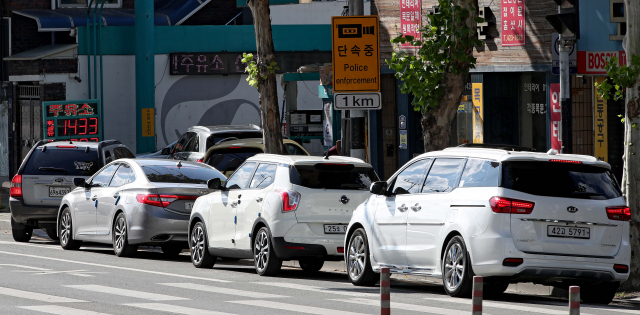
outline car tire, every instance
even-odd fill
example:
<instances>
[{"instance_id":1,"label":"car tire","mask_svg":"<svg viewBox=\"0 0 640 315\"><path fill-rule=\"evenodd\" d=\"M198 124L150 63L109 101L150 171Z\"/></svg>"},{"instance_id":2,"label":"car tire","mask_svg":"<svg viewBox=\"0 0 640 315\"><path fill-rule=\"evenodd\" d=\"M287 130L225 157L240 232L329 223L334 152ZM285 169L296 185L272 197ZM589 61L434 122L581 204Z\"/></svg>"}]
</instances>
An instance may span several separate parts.
<instances>
[{"instance_id":1,"label":"car tire","mask_svg":"<svg viewBox=\"0 0 640 315\"><path fill-rule=\"evenodd\" d=\"M13 217L11 217L11 220L12 234L15 242L29 242L32 236L33 230L33 228L14 221Z\"/></svg>"},{"instance_id":2,"label":"car tire","mask_svg":"<svg viewBox=\"0 0 640 315\"><path fill-rule=\"evenodd\" d=\"M189 238L189 244L191 252L191 260L193 264L196 268L212 268L215 264L217 258L209 253L208 248L208 243L206 235L206 231L203 222L197 222L191 230L191 234Z\"/></svg>"},{"instance_id":3,"label":"car tire","mask_svg":"<svg viewBox=\"0 0 640 315\"><path fill-rule=\"evenodd\" d=\"M373 286L378 282L379 278L378 274L373 271L370 261L370 252L368 246L368 239L365 230L362 228L358 228L351 236L348 243L346 260L347 266L347 272L350 282L357 286Z\"/></svg>"},{"instance_id":4,"label":"car tire","mask_svg":"<svg viewBox=\"0 0 640 315\"><path fill-rule=\"evenodd\" d=\"M266 227L262 227L255 236L253 249L254 255L254 265L257 273L261 276L272 276L277 274L281 270L282 264L282 260L277 257L272 244L272 239L268 229Z\"/></svg>"},{"instance_id":5,"label":"car tire","mask_svg":"<svg viewBox=\"0 0 640 315\"><path fill-rule=\"evenodd\" d=\"M452 297L466 297L470 296L472 285L472 281L474 274L471 267L470 260L463 238L460 236L454 236L449 242L446 247L442 261L442 276L445 292Z\"/></svg>"},{"instance_id":6,"label":"car tire","mask_svg":"<svg viewBox=\"0 0 640 315\"><path fill-rule=\"evenodd\" d=\"M320 271L324 264L324 259L318 258L306 258L304 259L300 259L299 261L300 267L303 271L308 272L315 272Z\"/></svg>"},{"instance_id":7,"label":"car tire","mask_svg":"<svg viewBox=\"0 0 640 315\"><path fill-rule=\"evenodd\" d=\"M114 251L115 255L119 257L132 257L137 252L138 246L129 244L128 239L128 228L126 218L124 213L119 213L116 218L113 225L112 232L112 239Z\"/></svg>"},{"instance_id":8,"label":"car tire","mask_svg":"<svg viewBox=\"0 0 640 315\"><path fill-rule=\"evenodd\" d=\"M71 213L69 208L65 208L62 213L59 221L60 237L60 244L63 249L68 250L77 250L81 247L81 242L73 239L73 231L72 227L73 225Z\"/></svg>"},{"instance_id":9,"label":"car tire","mask_svg":"<svg viewBox=\"0 0 640 315\"><path fill-rule=\"evenodd\" d=\"M595 285L585 286L581 286L580 295L583 302L587 304L602 304L606 305L610 303L613 299L619 287L620 283L618 282L610 282L608 283L600 283Z\"/></svg>"},{"instance_id":10,"label":"car tire","mask_svg":"<svg viewBox=\"0 0 640 315\"><path fill-rule=\"evenodd\" d=\"M183 246L181 244L169 243L161 246L161 249L164 254L168 256L178 256L183 250Z\"/></svg>"},{"instance_id":11,"label":"car tire","mask_svg":"<svg viewBox=\"0 0 640 315\"><path fill-rule=\"evenodd\" d=\"M58 242L59 238L57 234L56 225L54 224L46 224L39 227L44 230L50 239L51 239Z\"/></svg>"}]
</instances>

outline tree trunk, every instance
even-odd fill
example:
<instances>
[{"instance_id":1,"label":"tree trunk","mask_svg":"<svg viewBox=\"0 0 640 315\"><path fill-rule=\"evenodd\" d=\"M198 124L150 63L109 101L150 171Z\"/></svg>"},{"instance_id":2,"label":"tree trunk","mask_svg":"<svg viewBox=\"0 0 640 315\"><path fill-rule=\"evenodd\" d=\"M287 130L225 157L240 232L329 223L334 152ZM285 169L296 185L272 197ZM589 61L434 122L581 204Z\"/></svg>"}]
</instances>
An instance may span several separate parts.
<instances>
[{"instance_id":1,"label":"tree trunk","mask_svg":"<svg viewBox=\"0 0 640 315\"><path fill-rule=\"evenodd\" d=\"M278 103L276 75L267 69L275 60L275 56L271 25L270 15L269 0L247 0L247 4L252 12L254 22L257 53L255 58L258 68L257 86L259 93L259 100L261 112L261 119L263 131L263 139L265 147L265 153L280 154L288 154L282 141L281 126Z\"/></svg>"},{"instance_id":2,"label":"tree trunk","mask_svg":"<svg viewBox=\"0 0 640 315\"><path fill-rule=\"evenodd\" d=\"M630 235L631 253L630 276L628 280L622 283L622 289L627 290L640 290L640 284L640 164L640 149L640 132L634 125L640 126L639 109L640 111L640 76L634 86L627 88L626 92L625 129L625 142L624 165L622 185L622 189L632 213L630 224ZM636 0L625 0L625 15L627 19L627 31L624 46L627 57L627 65L631 66L631 56L640 55L640 2Z\"/></svg>"}]
</instances>

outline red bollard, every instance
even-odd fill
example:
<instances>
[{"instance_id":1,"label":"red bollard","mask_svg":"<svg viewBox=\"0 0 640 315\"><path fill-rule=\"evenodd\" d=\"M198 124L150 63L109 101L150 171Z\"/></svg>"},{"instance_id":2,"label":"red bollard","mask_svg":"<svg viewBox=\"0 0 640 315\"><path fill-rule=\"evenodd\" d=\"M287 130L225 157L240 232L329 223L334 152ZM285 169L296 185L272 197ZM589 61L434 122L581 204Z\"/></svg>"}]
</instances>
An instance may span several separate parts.
<instances>
[{"instance_id":1,"label":"red bollard","mask_svg":"<svg viewBox=\"0 0 640 315\"><path fill-rule=\"evenodd\" d=\"M479 276L473 276L472 299L472 315L482 315L483 288L483 277Z\"/></svg>"},{"instance_id":2,"label":"red bollard","mask_svg":"<svg viewBox=\"0 0 640 315\"><path fill-rule=\"evenodd\" d=\"M578 286L570 286L569 289L569 306L570 310L569 314L572 315L579 315L580 313L580 287Z\"/></svg>"},{"instance_id":3,"label":"red bollard","mask_svg":"<svg viewBox=\"0 0 640 315\"><path fill-rule=\"evenodd\" d=\"M390 268L384 267L380 269L380 283L381 305L381 315L390 315Z\"/></svg>"}]
</instances>

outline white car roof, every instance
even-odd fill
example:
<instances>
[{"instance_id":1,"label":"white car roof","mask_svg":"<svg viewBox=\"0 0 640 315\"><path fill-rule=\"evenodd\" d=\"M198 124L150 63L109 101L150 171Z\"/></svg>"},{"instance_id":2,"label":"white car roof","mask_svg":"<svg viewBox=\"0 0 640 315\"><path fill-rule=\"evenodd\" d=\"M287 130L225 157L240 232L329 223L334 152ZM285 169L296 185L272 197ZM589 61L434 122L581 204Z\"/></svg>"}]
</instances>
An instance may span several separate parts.
<instances>
[{"instance_id":1,"label":"white car roof","mask_svg":"<svg viewBox=\"0 0 640 315\"><path fill-rule=\"evenodd\" d=\"M357 166L364 166L371 167L371 165L367 163L360 159L350 157L340 156L330 156L326 159L320 156L287 155L266 154L257 154L252 157L246 160L251 161L276 162L283 163L294 165L299 164L332 163L346 163L353 164Z\"/></svg>"}]
</instances>

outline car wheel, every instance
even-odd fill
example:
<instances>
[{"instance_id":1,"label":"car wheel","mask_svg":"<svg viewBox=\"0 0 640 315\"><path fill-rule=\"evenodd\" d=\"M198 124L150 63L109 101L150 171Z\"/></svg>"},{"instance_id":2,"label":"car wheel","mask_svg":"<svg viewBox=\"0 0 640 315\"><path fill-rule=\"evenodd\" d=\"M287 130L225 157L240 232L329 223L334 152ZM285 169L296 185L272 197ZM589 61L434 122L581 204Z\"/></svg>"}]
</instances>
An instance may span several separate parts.
<instances>
[{"instance_id":1,"label":"car wheel","mask_svg":"<svg viewBox=\"0 0 640 315\"><path fill-rule=\"evenodd\" d=\"M12 234L15 241L18 242L29 242L32 236L33 230L33 228L14 221L13 217L11 217Z\"/></svg>"},{"instance_id":2,"label":"car wheel","mask_svg":"<svg viewBox=\"0 0 640 315\"><path fill-rule=\"evenodd\" d=\"M211 268L215 265L216 257L211 255L208 250L206 235L203 222L197 222L191 231L190 239L191 260L193 264L196 268Z\"/></svg>"},{"instance_id":3,"label":"car wheel","mask_svg":"<svg viewBox=\"0 0 640 315\"><path fill-rule=\"evenodd\" d=\"M278 273L282 266L282 260L277 257L273 248L269 231L266 227L262 227L258 232L255 238L253 251L255 259L254 258L256 272L261 276L272 276Z\"/></svg>"},{"instance_id":4,"label":"car wheel","mask_svg":"<svg viewBox=\"0 0 640 315\"><path fill-rule=\"evenodd\" d=\"M119 213L114 223L113 228L112 238L114 251L117 257L130 257L134 255L137 251L138 247L137 245L132 245L128 243L127 223L124 213Z\"/></svg>"},{"instance_id":5,"label":"car wheel","mask_svg":"<svg viewBox=\"0 0 640 315\"><path fill-rule=\"evenodd\" d=\"M373 286L378 282L379 278L377 273L373 272L370 260L367 235L364 229L358 228L352 235L349 240L347 264L347 272L350 282L357 286Z\"/></svg>"},{"instance_id":6,"label":"car wheel","mask_svg":"<svg viewBox=\"0 0 640 315\"><path fill-rule=\"evenodd\" d=\"M583 302L587 304L609 304L613 299L615 295L620 284L619 282L611 282L609 283L600 283L596 285L585 286L581 286L580 295Z\"/></svg>"},{"instance_id":7,"label":"car wheel","mask_svg":"<svg viewBox=\"0 0 640 315\"><path fill-rule=\"evenodd\" d=\"M472 287L472 283L473 273L471 269L470 261L464 240L461 236L455 236L449 241L444 254L442 266L442 271L444 287L447 294L453 297L466 297L470 295Z\"/></svg>"},{"instance_id":8,"label":"car wheel","mask_svg":"<svg viewBox=\"0 0 640 315\"><path fill-rule=\"evenodd\" d=\"M44 229L44 230L48 236L50 238L55 241L58 241L59 239L58 235L57 234L56 225L54 224L45 224L47 225L42 225L41 228Z\"/></svg>"},{"instance_id":9,"label":"car wheel","mask_svg":"<svg viewBox=\"0 0 640 315\"><path fill-rule=\"evenodd\" d=\"M305 258L307 259L303 259L299 260L299 263L302 270L308 272L316 272L320 270L323 267L324 263L324 259L316 258Z\"/></svg>"},{"instance_id":10,"label":"car wheel","mask_svg":"<svg viewBox=\"0 0 640 315\"><path fill-rule=\"evenodd\" d=\"M68 250L76 250L80 248L81 242L73 239L72 228L72 220L71 213L69 208L65 208L63 211L59 221L60 237L60 244L63 249Z\"/></svg>"},{"instance_id":11,"label":"car wheel","mask_svg":"<svg viewBox=\"0 0 640 315\"><path fill-rule=\"evenodd\" d=\"M183 244L169 243L161 246L161 249L164 254L168 256L177 256L183 251L183 247L185 247L181 245Z\"/></svg>"}]
</instances>

